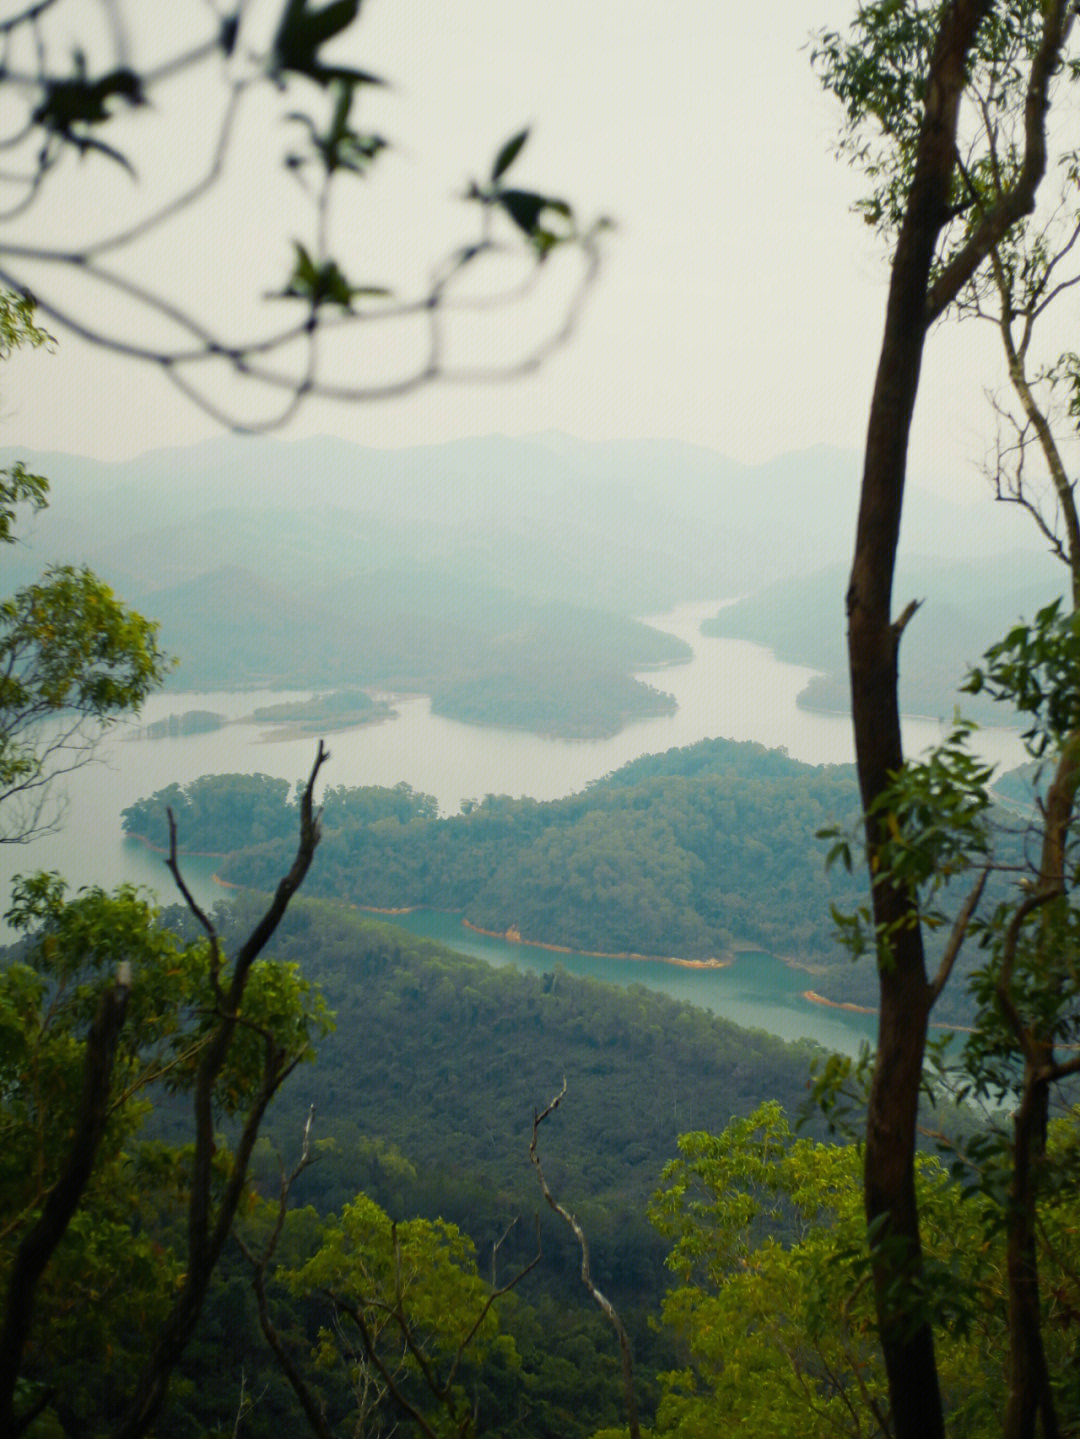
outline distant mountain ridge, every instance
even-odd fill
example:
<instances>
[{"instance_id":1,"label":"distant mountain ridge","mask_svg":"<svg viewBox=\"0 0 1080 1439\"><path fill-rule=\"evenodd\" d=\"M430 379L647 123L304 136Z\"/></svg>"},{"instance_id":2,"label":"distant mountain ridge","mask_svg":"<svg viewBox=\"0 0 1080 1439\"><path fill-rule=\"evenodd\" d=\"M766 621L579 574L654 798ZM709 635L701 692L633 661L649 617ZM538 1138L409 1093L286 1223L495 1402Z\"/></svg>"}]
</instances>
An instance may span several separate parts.
<instances>
[{"instance_id":1,"label":"distant mountain ridge","mask_svg":"<svg viewBox=\"0 0 1080 1439\"><path fill-rule=\"evenodd\" d=\"M225 436L185 449L170 449L115 463L13 448L0 450L0 464L21 458L53 479L53 510L36 524L34 542L98 563L98 552L116 551L116 537L151 539L160 550L174 526L189 532L201 518L203 537L212 545L246 511L289 517L308 559L326 545L323 567L355 568L356 550L347 561L333 533L348 514L348 531L366 530L368 544L381 548L408 532L415 540L414 557L436 550L434 534L489 562L511 540L503 568L521 564L528 544L565 562L581 553L573 534L587 535L596 573L566 565L578 592L563 596L582 602L602 601L608 568L594 542L602 540L639 571L620 585L630 610L655 593L657 605L732 593L848 558L854 528L859 456L822 445L755 466L735 462L704 448L674 441L587 442L556 434L521 439L492 436L400 450L371 449L332 438L288 440ZM986 554L1030 544L1027 528L1007 507L954 505L912 485L905 522L905 547L912 552L943 555ZM527 570L521 588L538 582Z\"/></svg>"},{"instance_id":2,"label":"distant mountain ridge","mask_svg":"<svg viewBox=\"0 0 1080 1439\"><path fill-rule=\"evenodd\" d=\"M5 556L10 586L27 581L49 560L89 562L131 603L163 622L163 642L182 658L175 682L184 687L380 684L430 692L437 709L460 718L583 736L611 733L636 716L661 712L673 702L630 677L633 671L686 658L685 646L633 621L683 602L759 591L847 561L854 521L858 458L825 446L750 467L697 446L667 440L588 442L550 433L519 440L496 435L402 450L374 450L336 439L281 440L228 437L114 463L16 450L0 451L0 465L17 457L52 480L53 506L29 526L28 541ZM1028 535L1002 507L962 507L912 488L906 524L908 539L936 555L992 553ZM801 607L804 620L835 636L840 626L824 617L843 588ZM755 636L784 652L782 627Z\"/></svg>"}]
</instances>

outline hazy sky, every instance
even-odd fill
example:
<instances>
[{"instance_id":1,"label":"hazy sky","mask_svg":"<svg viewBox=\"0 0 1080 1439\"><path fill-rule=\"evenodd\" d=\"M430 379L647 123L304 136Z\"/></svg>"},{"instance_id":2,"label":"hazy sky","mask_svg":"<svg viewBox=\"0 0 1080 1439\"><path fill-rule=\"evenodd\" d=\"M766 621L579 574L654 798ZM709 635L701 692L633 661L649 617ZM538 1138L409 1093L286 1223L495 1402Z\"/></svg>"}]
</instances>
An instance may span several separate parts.
<instances>
[{"instance_id":1,"label":"hazy sky","mask_svg":"<svg viewBox=\"0 0 1080 1439\"><path fill-rule=\"evenodd\" d=\"M881 327L886 271L879 244L850 208L859 182L833 153L838 110L818 89L805 48L812 30L843 24L855 4L829 0L786 0L765 10L711 0L547 0L473 0L453 6L426 0L366 0L350 57L394 82L385 92L366 92L364 119L395 145L335 221L359 277L411 291L442 252L471 233L471 216L452 200L514 130L531 123L534 134L519 164L519 182L567 196L583 216L605 212L619 225L607 243L603 274L568 345L535 376L505 384L430 388L404 399L364 407L310 403L286 433L334 433L372 446L430 443L468 434L556 429L585 437L676 436L748 461L821 442L859 448ZM218 197L141 255L135 274L159 280L206 317L243 320L240 292L260 296L285 274L290 240L308 235L308 209L295 183L274 176L289 134L279 115L255 110L240 135ZM117 457L206 437L216 428L155 373L63 335L56 356L15 357L3 375L4 442ZM183 178L188 156L204 153L213 93L184 98L179 87L137 118L141 184L91 165L69 167L27 216L22 234L56 246L151 196L154 174ZM981 388L998 374L992 334L939 326L928 353L913 451L913 473L926 482L963 489L971 485L994 434ZM537 318L507 309L492 317L474 345L489 364L514 351ZM348 375L378 373L403 353L397 337L367 330L340 361ZM142 2L142 15L160 22L170 7ZM557 313L557 294L543 297L540 318Z\"/></svg>"}]
</instances>

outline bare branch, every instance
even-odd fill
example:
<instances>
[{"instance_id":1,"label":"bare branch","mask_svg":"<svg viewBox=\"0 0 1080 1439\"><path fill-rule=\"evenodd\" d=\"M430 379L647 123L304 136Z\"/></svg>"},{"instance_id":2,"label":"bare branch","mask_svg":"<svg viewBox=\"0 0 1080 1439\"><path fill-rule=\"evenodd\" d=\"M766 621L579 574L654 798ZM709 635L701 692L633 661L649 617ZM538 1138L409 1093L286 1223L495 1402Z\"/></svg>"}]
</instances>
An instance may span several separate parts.
<instances>
[{"instance_id":1,"label":"bare branch","mask_svg":"<svg viewBox=\"0 0 1080 1439\"><path fill-rule=\"evenodd\" d=\"M377 1370L394 1402L416 1424L427 1439L441 1439L438 1433L419 1409L413 1404L397 1383L395 1377L378 1352L376 1344L361 1308L339 1295L327 1290L327 1298L352 1321L361 1337L366 1354Z\"/></svg>"},{"instance_id":2,"label":"bare branch","mask_svg":"<svg viewBox=\"0 0 1080 1439\"><path fill-rule=\"evenodd\" d=\"M971 920L980 901L988 878L989 867L984 867L979 874L953 925L947 945L935 977L930 987L930 1004L935 1003L947 983L968 932Z\"/></svg>"},{"instance_id":3,"label":"bare branch","mask_svg":"<svg viewBox=\"0 0 1080 1439\"><path fill-rule=\"evenodd\" d=\"M902 612L892 624L892 631L895 642L899 643L904 631L922 604L922 600L912 600L907 604Z\"/></svg>"},{"instance_id":4,"label":"bare branch","mask_svg":"<svg viewBox=\"0 0 1080 1439\"><path fill-rule=\"evenodd\" d=\"M564 1077L561 1090L549 1103L543 1111L534 1115L529 1155L536 1170L543 1195L551 1208L569 1227L577 1240L581 1254L581 1278L586 1289L616 1331L621 1353L624 1396L630 1439L641 1439L636 1393L634 1385L632 1352L629 1337L615 1308L596 1286L591 1277L588 1245L584 1231L576 1217L557 1201L549 1187L541 1165L538 1150L539 1127L559 1106L567 1091L567 1083Z\"/></svg>"},{"instance_id":5,"label":"bare branch","mask_svg":"<svg viewBox=\"0 0 1080 1439\"><path fill-rule=\"evenodd\" d=\"M240 1019L241 1007L252 965L270 939L309 867L320 838L319 816L314 807L313 794L318 775L329 754L320 740L313 766L301 797L298 847L292 866L279 883L270 904L236 955L228 983L223 992L214 977L219 1013L197 1068L193 1099L195 1132L187 1226L188 1266L184 1282L147 1359L129 1408L116 1430L116 1439L143 1439L164 1401L171 1375L196 1325L213 1272L229 1235L245 1187L248 1169L264 1113L275 1093L303 1056L304 1049L289 1055L267 1033L262 1078L248 1108L220 1199L212 1203L214 1145L213 1090L225 1066ZM211 922L204 916L213 945L217 935Z\"/></svg>"}]
</instances>

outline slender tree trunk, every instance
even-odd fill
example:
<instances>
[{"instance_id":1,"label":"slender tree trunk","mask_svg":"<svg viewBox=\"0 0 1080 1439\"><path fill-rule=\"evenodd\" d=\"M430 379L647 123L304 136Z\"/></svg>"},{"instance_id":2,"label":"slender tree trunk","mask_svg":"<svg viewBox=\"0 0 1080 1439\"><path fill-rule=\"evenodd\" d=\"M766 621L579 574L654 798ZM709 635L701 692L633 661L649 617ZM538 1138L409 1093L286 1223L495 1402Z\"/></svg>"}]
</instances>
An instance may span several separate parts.
<instances>
[{"instance_id":1,"label":"slender tree trunk","mask_svg":"<svg viewBox=\"0 0 1080 1439\"><path fill-rule=\"evenodd\" d=\"M937 66L951 82L937 92L942 111L928 129L894 258L885 329L868 429L855 554L847 599L854 730L862 803L867 811L903 763L897 684L901 625L892 622L892 588L901 518L908 443L926 334L927 291L935 246L944 220L953 165L956 115L969 39L989 2L969 6L969 28ZM879 949L880 1001L878 1047L868 1106L864 1196L867 1220L875 1236L872 1262L879 1325L897 1439L944 1439L944 1424L931 1327L896 1303L897 1283L910 1292L920 1276L922 1260L914 1177L916 1119L931 999L919 926L911 923L912 897L880 881L873 885L873 912L878 931L891 937ZM873 875L880 820L867 819L867 840Z\"/></svg>"},{"instance_id":2,"label":"slender tree trunk","mask_svg":"<svg viewBox=\"0 0 1080 1439\"><path fill-rule=\"evenodd\" d=\"M892 620L892 591L904 492L908 442L929 318L928 297L935 249L948 212L959 104L965 82L967 57L979 24L991 7L991 0L958 0L945 11L931 64L918 157L893 262L885 327L868 427L854 560L847 598L852 706L858 771L864 810L869 810L903 762L897 683L899 643L905 620ZM914 1177L916 1120L931 999L920 929L914 915L914 897L875 877L882 818L866 819L873 913L879 936L880 1000L878 1046L868 1105L864 1192L867 1221L873 1235L872 1267L879 1327L897 1439L944 1439L944 1424L931 1324L897 1297L917 1292L922 1260Z\"/></svg>"},{"instance_id":3,"label":"slender tree trunk","mask_svg":"<svg viewBox=\"0 0 1080 1439\"><path fill-rule=\"evenodd\" d=\"M22 1432L37 1410L19 1416L14 1412L15 1390L30 1329L38 1285L53 1254L65 1234L88 1183L109 1116L109 1102L112 1073L130 995L130 973L126 971L103 992L87 1038L80 1110L64 1169L45 1199L41 1214L19 1246L12 1269L0 1336L0 1433L10 1439Z\"/></svg>"},{"instance_id":4,"label":"slender tree trunk","mask_svg":"<svg viewBox=\"0 0 1080 1439\"><path fill-rule=\"evenodd\" d=\"M913 606L893 622L892 593L903 500L908 444L927 329L956 297L1012 225L1031 212L1046 165L1045 123L1051 85L1073 17L1068 0L1043 0L1041 37L1031 57L1025 101L1023 161L1010 188L974 218L967 237L935 272L934 260L941 232L950 219L959 111L968 76L968 63L981 24L996 10L1006 10L1002 0L945 0L925 78L923 110L908 193L893 260L885 326L868 427L855 551L847 599L849 654L857 766L864 809L873 913L877 929L880 994L878 1047L868 1104L864 1189L867 1220L873 1239L871 1259L880 1335L887 1373L896 1439L943 1439L944 1425L929 1317L916 1308L922 1262L914 1179L916 1119L929 1015L934 996L928 982L915 896L887 882L878 863L885 816L868 814L903 761L897 686L899 642Z\"/></svg>"},{"instance_id":5,"label":"slender tree trunk","mask_svg":"<svg viewBox=\"0 0 1080 1439\"><path fill-rule=\"evenodd\" d=\"M1054 1070L1055 1027L1026 1023L1011 995L1015 945L1007 953L998 984L1004 1012L1025 1061L1020 1103L1013 1117L1012 1167L1006 1228L1006 1262L1008 1286L1009 1362L1007 1399L1002 1439L1034 1439L1037 1419L1041 1415L1043 1439L1058 1439L1060 1431L1043 1341L1036 1230L1040 1169L1045 1158L1050 1085ZM1037 894L1051 898L1067 893L1067 844L1080 778L1080 733L1073 732L1065 742L1043 804L1044 828ZM1046 982L1053 983L1060 936L1044 919L1038 943L1037 962ZM1066 503L1072 508L1071 490Z\"/></svg>"},{"instance_id":6,"label":"slender tree trunk","mask_svg":"<svg viewBox=\"0 0 1080 1439\"><path fill-rule=\"evenodd\" d=\"M1008 1317L1010 1341L1008 1394L1002 1432L1004 1439L1035 1439L1037 1417L1041 1410L1043 1439L1059 1439L1059 1429L1043 1344L1035 1226L1038 1167L1044 1155L1048 1112L1049 1086L1043 1066L1026 1062L1022 1102L1014 1117L1013 1175L1010 1183L1006 1249L1009 1302Z\"/></svg>"}]
</instances>

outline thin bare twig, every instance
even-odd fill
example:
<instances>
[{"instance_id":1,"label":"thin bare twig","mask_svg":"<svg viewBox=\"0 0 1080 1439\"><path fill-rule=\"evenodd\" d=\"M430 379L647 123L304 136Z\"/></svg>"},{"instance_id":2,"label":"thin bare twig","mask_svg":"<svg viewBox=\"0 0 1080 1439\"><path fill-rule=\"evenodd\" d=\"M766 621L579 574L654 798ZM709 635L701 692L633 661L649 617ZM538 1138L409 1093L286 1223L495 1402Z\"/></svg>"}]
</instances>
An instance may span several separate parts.
<instances>
[{"instance_id":1,"label":"thin bare twig","mask_svg":"<svg viewBox=\"0 0 1080 1439\"><path fill-rule=\"evenodd\" d=\"M989 873L988 865L981 870L974 885L955 920L948 942L937 972L930 988L930 1005L934 1004L947 983L968 932L971 920L983 894Z\"/></svg>"},{"instance_id":2,"label":"thin bare twig","mask_svg":"<svg viewBox=\"0 0 1080 1439\"><path fill-rule=\"evenodd\" d=\"M569 1227L577 1240L581 1254L581 1278L586 1289L615 1330L620 1346L624 1395L630 1439L641 1439L637 1400L633 1377L633 1361L630 1341L619 1314L611 1302L597 1287L591 1278L588 1244L584 1231L576 1217L556 1200L548 1184L541 1165L538 1150L539 1127L560 1105L567 1092L567 1083L564 1077L562 1088L541 1113L534 1113L532 1136L529 1151L530 1158L536 1170L543 1194L550 1207Z\"/></svg>"}]
</instances>

